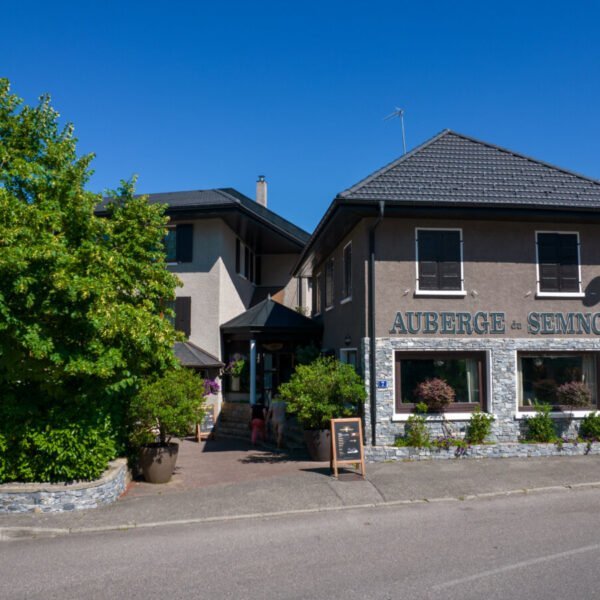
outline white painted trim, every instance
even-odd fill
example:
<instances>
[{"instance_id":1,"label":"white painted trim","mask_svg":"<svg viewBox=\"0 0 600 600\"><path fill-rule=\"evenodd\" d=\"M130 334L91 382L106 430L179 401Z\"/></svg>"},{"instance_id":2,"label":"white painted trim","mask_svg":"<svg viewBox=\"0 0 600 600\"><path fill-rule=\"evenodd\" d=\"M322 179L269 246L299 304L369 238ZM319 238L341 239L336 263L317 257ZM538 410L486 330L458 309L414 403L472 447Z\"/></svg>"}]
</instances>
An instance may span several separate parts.
<instances>
[{"instance_id":1,"label":"white painted trim","mask_svg":"<svg viewBox=\"0 0 600 600\"><path fill-rule=\"evenodd\" d=\"M466 291L464 289L464 257L463 248L464 244L463 235L463 228L436 227L415 227L415 260L416 282L414 295L417 296L434 295L439 296L446 295L451 296L466 295ZM419 287L420 283L419 276L419 260L418 237L418 231L458 231L460 234L460 257L461 279L461 290L451 290L447 291L439 290L420 290ZM455 293L459 291L459 295Z\"/></svg>"},{"instance_id":2,"label":"white painted trim","mask_svg":"<svg viewBox=\"0 0 600 600\"><path fill-rule=\"evenodd\" d=\"M536 297L579 298L585 297L585 294L581 292L582 286L581 263L581 243L579 231L535 230L536 271ZM578 280L579 292L544 292L540 291L540 273L538 234L546 234L548 233L577 235L578 267Z\"/></svg>"},{"instance_id":3,"label":"white painted trim","mask_svg":"<svg viewBox=\"0 0 600 600\"><path fill-rule=\"evenodd\" d=\"M447 291L439 290L414 290L414 296L425 297L430 296L445 297L464 297L468 294L466 291L452 290Z\"/></svg>"},{"instance_id":4,"label":"white painted trim","mask_svg":"<svg viewBox=\"0 0 600 600\"><path fill-rule=\"evenodd\" d=\"M458 421L470 420L472 416L473 412L466 412L462 413L456 412L458 413L445 413L443 415L424 415L427 422ZM412 413L393 413L392 422L406 422L410 416L412 416L416 413L410 412ZM493 414L491 413L483 413L486 414Z\"/></svg>"},{"instance_id":5,"label":"white painted trim","mask_svg":"<svg viewBox=\"0 0 600 600\"><path fill-rule=\"evenodd\" d=\"M563 419L578 418L582 418L591 414L597 411L591 410L577 410L572 412L555 411L550 413L550 417L557 420ZM535 415L536 411L535 410L526 412L517 410L514 417L515 420L522 420Z\"/></svg>"},{"instance_id":6,"label":"white painted trim","mask_svg":"<svg viewBox=\"0 0 600 600\"><path fill-rule=\"evenodd\" d=\"M350 296L345 298L340 301L340 304L345 304L352 301L352 296Z\"/></svg>"},{"instance_id":7,"label":"white painted trim","mask_svg":"<svg viewBox=\"0 0 600 600\"><path fill-rule=\"evenodd\" d=\"M585 298L586 294L582 292L537 292L536 295L537 298ZM579 283L581 289L581 280ZM539 280L538 285L539 287Z\"/></svg>"}]
</instances>

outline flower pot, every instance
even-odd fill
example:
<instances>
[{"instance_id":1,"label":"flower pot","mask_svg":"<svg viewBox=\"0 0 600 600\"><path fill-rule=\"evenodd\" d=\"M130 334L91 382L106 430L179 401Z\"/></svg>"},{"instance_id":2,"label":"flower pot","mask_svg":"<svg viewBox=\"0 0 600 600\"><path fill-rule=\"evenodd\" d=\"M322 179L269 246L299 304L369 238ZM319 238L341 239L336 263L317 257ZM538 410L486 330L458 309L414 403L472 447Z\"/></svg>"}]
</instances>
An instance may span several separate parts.
<instances>
[{"instance_id":1,"label":"flower pot","mask_svg":"<svg viewBox=\"0 0 600 600\"><path fill-rule=\"evenodd\" d=\"M239 392L240 390L240 377L238 376L232 376L231 379L231 391L234 392Z\"/></svg>"},{"instance_id":2,"label":"flower pot","mask_svg":"<svg viewBox=\"0 0 600 600\"><path fill-rule=\"evenodd\" d=\"M326 429L321 430L304 430L304 440L306 444L308 452L311 458L316 461L331 461L331 435L330 430Z\"/></svg>"},{"instance_id":3,"label":"flower pot","mask_svg":"<svg viewBox=\"0 0 600 600\"><path fill-rule=\"evenodd\" d=\"M140 450L139 464L144 480L150 483L167 483L171 479L176 463L178 454L179 444L175 443L162 444L158 443L144 445Z\"/></svg>"}]
</instances>

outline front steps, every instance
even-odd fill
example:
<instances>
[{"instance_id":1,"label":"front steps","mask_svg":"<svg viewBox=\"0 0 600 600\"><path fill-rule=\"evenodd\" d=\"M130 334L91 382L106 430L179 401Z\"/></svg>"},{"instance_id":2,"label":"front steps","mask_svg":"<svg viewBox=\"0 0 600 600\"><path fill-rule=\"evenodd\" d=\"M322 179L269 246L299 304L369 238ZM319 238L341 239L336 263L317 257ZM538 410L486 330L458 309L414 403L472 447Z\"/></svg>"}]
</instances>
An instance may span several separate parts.
<instances>
[{"instance_id":1,"label":"front steps","mask_svg":"<svg viewBox=\"0 0 600 600\"><path fill-rule=\"evenodd\" d=\"M231 437L241 439L250 440L251 434L249 426L251 411L249 403L223 402L218 421L217 432L217 436ZM305 453L306 451L303 436L303 431L295 417L289 417L287 421L284 440L285 448L292 452ZM269 439L269 444L273 441Z\"/></svg>"}]
</instances>

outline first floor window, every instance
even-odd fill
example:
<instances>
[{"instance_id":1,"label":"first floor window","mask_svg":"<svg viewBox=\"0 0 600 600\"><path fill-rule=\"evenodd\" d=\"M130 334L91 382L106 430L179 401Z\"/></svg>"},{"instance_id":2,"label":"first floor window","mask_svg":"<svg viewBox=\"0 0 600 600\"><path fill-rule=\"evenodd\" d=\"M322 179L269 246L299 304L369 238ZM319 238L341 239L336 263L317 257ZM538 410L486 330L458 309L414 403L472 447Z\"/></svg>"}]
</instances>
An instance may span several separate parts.
<instances>
[{"instance_id":1,"label":"first floor window","mask_svg":"<svg viewBox=\"0 0 600 600\"><path fill-rule=\"evenodd\" d=\"M343 363L352 365L357 372L358 370L358 354L356 349L348 348L341 348L340 351L340 361Z\"/></svg>"},{"instance_id":2,"label":"first floor window","mask_svg":"<svg viewBox=\"0 0 600 600\"><path fill-rule=\"evenodd\" d=\"M538 288L541 293L580 293L581 285L579 274L579 233L569 233L537 232L538 271L539 275Z\"/></svg>"},{"instance_id":3,"label":"first floor window","mask_svg":"<svg viewBox=\"0 0 600 600\"><path fill-rule=\"evenodd\" d=\"M350 242L343 248L343 288L342 293L343 299L351 298L352 294L352 243Z\"/></svg>"},{"instance_id":4,"label":"first floor window","mask_svg":"<svg viewBox=\"0 0 600 600\"><path fill-rule=\"evenodd\" d=\"M597 407L598 391L598 379L597 372L598 366L597 355L593 353L521 353L518 358L519 366L520 392L520 407L524 410L531 410L535 408L535 404L548 404L559 409L571 407L585 410L586 406L581 404L583 398L589 397L589 409ZM581 398L573 403L572 397Z\"/></svg>"},{"instance_id":5,"label":"first floor window","mask_svg":"<svg viewBox=\"0 0 600 600\"><path fill-rule=\"evenodd\" d=\"M417 290L422 291L459 291L463 290L462 271L462 230L439 230L417 229L416 236L418 263L418 275Z\"/></svg>"},{"instance_id":6,"label":"first floor window","mask_svg":"<svg viewBox=\"0 0 600 600\"><path fill-rule=\"evenodd\" d=\"M454 399L444 410L449 411L471 411L477 406L485 408L485 353L425 353L413 354L396 352L396 412L412 412L416 404L422 400L420 396L423 388L422 384L432 381L447 390L449 386L452 390ZM439 379L444 383L438 384Z\"/></svg>"}]
</instances>

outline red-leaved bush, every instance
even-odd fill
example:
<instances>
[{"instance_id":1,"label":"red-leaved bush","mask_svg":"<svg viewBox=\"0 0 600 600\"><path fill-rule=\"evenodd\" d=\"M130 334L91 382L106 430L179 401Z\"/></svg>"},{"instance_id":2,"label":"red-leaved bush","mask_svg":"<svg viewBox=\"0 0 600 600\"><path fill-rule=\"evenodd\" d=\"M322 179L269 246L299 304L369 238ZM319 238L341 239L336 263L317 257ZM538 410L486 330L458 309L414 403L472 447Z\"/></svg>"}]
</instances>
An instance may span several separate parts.
<instances>
[{"instance_id":1,"label":"red-leaved bush","mask_svg":"<svg viewBox=\"0 0 600 600\"><path fill-rule=\"evenodd\" d=\"M414 393L418 401L425 403L428 407L430 411L441 411L455 400L455 391L444 379L438 378L432 378L419 383L415 389Z\"/></svg>"},{"instance_id":2,"label":"red-leaved bush","mask_svg":"<svg viewBox=\"0 0 600 600\"><path fill-rule=\"evenodd\" d=\"M584 382L578 381L571 381L558 386L556 393L560 405L572 407L588 407L591 403L591 392L588 386Z\"/></svg>"}]
</instances>

